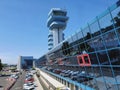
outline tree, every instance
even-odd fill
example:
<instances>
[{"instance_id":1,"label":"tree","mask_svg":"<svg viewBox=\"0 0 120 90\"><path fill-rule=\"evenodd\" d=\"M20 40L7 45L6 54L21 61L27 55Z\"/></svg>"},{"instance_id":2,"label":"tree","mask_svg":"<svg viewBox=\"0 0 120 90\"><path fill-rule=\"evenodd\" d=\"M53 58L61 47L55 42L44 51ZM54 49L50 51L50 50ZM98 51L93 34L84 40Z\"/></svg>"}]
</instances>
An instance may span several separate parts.
<instances>
[{"instance_id":1,"label":"tree","mask_svg":"<svg viewBox=\"0 0 120 90\"><path fill-rule=\"evenodd\" d=\"M118 18L117 16L113 18L116 23L120 22L119 16Z\"/></svg>"},{"instance_id":2,"label":"tree","mask_svg":"<svg viewBox=\"0 0 120 90\"><path fill-rule=\"evenodd\" d=\"M120 12L118 12L117 16L114 17L113 20L110 21L113 22L114 21L116 25L116 26L120 26Z\"/></svg>"},{"instance_id":3,"label":"tree","mask_svg":"<svg viewBox=\"0 0 120 90\"><path fill-rule=\"evenodd\" d=\"M65 49L66 47L64 42L62 46L62 51L63 55L66 55L66 50Z\"/></svg>"},{"instance_id":4,"label":"tree","mask_svg":"<svg viewBox=\"0 0 120 90\"><path fill-rule=\"evenodd\" d=\"M78 47L79 53L83 53L82 52L90 49L91 48L89 44L86 42L85 43L81 43Z\"/></svg>"},{"instance_id":5,"label":"tree","mask_svg":"<svg viewBox=\"0 0 120 90\"><path fill-rule=\"evenodd\" d=\"M63 55L68 55L69 54L70 56L70 46L68 42L67 41L63 43L62 47L62 51Z\"/></svg>"},{"instance_id":6,"label":"tree","mask_svg":"<svg viewBox=\"0 0 120 90\"><path fill-rule=\"evenodd\" d=\"M120 12L119 11L117 15L118 15L119 18L120 16Z\"/></svg>"},{"instance_id":7,"label":"tree","mask_svg":"<svg viewBox=\"0 0 120 90\"><path fill-rule=\"evenodd\" d=\"M91 33L87 32L86 39L90 39L91 37Z\"/></svg>"},{"instance_id":8,"label":"tree","mask_svg":"<svg viewBox=\"0 0 120 90\"><path fill-rule=\"evenodd\" d=\"M3 65L2 67L1 58L0 60L0 70L1 72Z\"/></svg>"}]
</instances>

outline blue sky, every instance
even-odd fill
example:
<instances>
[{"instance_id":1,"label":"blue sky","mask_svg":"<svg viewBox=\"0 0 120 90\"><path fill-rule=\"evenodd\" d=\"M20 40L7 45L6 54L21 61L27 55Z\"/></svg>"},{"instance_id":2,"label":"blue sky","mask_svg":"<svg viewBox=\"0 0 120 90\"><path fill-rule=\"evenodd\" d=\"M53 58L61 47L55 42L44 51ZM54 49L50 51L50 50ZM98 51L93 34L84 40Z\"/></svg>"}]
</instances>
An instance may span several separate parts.
<instances>
[{"instance_id":1,"label":"blue sky","mask_svg":"<svg viewBox=\"0 0 120 90\"><path fill-rule=\"evenodd\" d=\"M117 1L119 0L0 0L0 59L1 57L3 63L14 64L16 64L18 60L19 56L23 55L24 56L34 56L34 58L38 58L48 51L48 38L47 40L48 34L48 29L46 25L46 23L48 16L47 16L51 8L62 8L67 10L69 19L67 26L64 32L65 33L65 37L67 37L71 35L81 27L83 27L87 23L92 20L96 16L103 12L106 9Z\"/></svg>"}]
</instances>

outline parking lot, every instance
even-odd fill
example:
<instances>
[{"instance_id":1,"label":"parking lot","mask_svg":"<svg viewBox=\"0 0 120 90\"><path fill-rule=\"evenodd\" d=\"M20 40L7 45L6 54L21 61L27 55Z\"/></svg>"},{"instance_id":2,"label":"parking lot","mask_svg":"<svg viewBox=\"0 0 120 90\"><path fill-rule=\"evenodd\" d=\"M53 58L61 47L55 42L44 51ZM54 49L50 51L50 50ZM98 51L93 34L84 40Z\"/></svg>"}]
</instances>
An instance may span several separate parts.
<instances>
[{"instance_id":1,"label":"parking lot","mask_svg":"<svg viewBox=\"0 0 120 90\"><path fill-rule=\"evenodd\" d=\"M13 87L12 86L11 90L22 90L23 88L24 81L25 77L25 72L23 70L22 75L20 75Z\"/></svg>"}]
</instances>

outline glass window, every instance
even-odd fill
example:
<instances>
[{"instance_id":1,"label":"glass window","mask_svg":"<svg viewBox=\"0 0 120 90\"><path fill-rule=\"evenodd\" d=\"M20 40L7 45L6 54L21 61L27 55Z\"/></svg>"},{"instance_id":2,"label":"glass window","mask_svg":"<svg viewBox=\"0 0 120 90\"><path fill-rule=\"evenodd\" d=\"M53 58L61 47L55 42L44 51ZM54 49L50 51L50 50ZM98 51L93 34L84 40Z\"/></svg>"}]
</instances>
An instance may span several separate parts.
<instances>
[{"instance_id":1,"label":"glass window","mask_svg":"<svg viewBox=\"0 0 120 90\"><path fill-rule=\"evenodd\" d=\"M87 43L89 47L88 50L88 52L94 52L96 50L93 48L94 46L92 41L94 40L91 40Z\"/></svg>"},{"instance_id":2,"label":"glass window","mask_svg":"<svg viewBox=\"0 0 120 90\"><path fill-rule=\"evenodd\" d=\"M77 64L78 65L77 57L75 56L71 57L70 57L68 62L71 62L69 63L74 65Z\"/></svg>"},{"instance_id":3,"label":"glass window","mask_svg":"<svg viewBox=\"0 0 120 90\"><path fill-rule=\"evenodd\" d=\"M110 65L103 65L105 66L101 66L102 72L103 72L103 76L107 76L105 77L104 78L107 83L109 80L107 77L109 77L113 78L113 75ZM115 83L114 81L113 83Z\"/></svg>"},{"instance_id":4,"label":"glass window","mask_svg":"<svg viewBox=\"0 0 120 90\"><path fill-rule=\"evenodd\" d=\"M111 63L111 64L116 65L120 65L120 56L119 58L120 54L120 49L119 48L117 49L113 49L108 51Z\"/></svg>"},{"instance_id":5,"label":"glass window","mask_svg":"<svg viewBox=\"0 0 120 90\"><path fill-rule=\"evenodd\" d=\"M70 43L73 41L72 38L73 37L70 37L66 40Z\"/></svg>"},{"instance_id":6,"label":"glass window","mask_svg":"<svg viewBox=\"0 0 120 90\"><path fill-rule=\"evenodd\" d=\"M76 55L78 53L77 48L77 46L73 46L71 49L71 55Z\"/></svg>"},{"instance_id":7,"label":"glass window","mask_svg":"<svg viewBox=\"0 0 120 90\"><path fill-rule=\"evenodd\" d=\"M99 60L100 64L103 65L107 65L105 64L109 65L110 64L108 58L106 51L101 51L103 52L99 52L97 53Z\"/></svg>"},{"instance_id":8,"label":"glass window","mask_svg":"<svg viewBox=\"0 0 120 90\"><path fill-rule=\"evenodd\" d=\"M99 26L97 21L93 22L95 23L90 24L90 30L92 34L93 37L100 35L100 33L99 29L100 31Z\"/></svg>"},{"instance_id":9,"label":"glass window","mask_svg":"<svg viewBox=\"0 0 120 90\"><path fill-rule=\"evenodd\" d=\"M80 30L77 34L77 37L79 42L83 42L83 35L81 31Z\"/></svg>"},{"instance_id":10,"label":"glass window","mask_svg":"<svg viewBox=\"0 0 120 90\"><path fill-rule=\"evenodd\" d=\"M53 11L53 14L59 16L59 15L63 16L67 14L66 13L61 11Z\"/></svg>"},{"instance_id":11,"label":"glass window","mask_svg":"<svg viewBox=\"0 0 120 90\"><path fill-rule=\"evenodd\" d=\"M79 54L82 53L81 46L80 48L80 43L78 43L77 48L78 48L78 52Z\"/></svg>"},{"instance_id":12,"label":"glass window","mask_svg":"<svg viewBox=\"0 0 120 90\"><path fill-rule=\"evenodd\" d=\"M72 36L72 40L75 41L77 40L77 34L76 33Z\"/></svg>"},{"instance_id":13,"label":"glass window","mask_svg":"<svg viewBox=\"0 0 120 90\"><path fill-rule=\"evenodd\" d=\"M99 65L97 58L95 53L91 53L93 54L89 54L90 59L91 63L91 64L95 65Z\"/></svg>"},{"instance_id":14,"label":"glass window","mask_svg":"<svg viewBox=\"0 0 120 90\"><path fill-rule=\"evenodd\" d=\"M111 15L110 17L110 13L109 13L103 17L99 19L99 23L101 28L102 33L109 31L113 29L113 24L111 20L112 20ZM106 10L106 12L107 12L107 11Z\"/></svg>"},{"instance_id":15,"label":"glass window","mask_svg":"<svg viewBox=\"0 0 120 90\"><path fill-rule=\"evenodd\" d=\"M91 47L90 46L87 41L86 43L85 41L84 45L85 47L85 51L88 52Z\"/></svg>"},{"instance_id":16,"label":"glass window","mask_svg":"<svg viewBox=\"0 0 120 90\"><path fill-rule=\"evenodd\" d=\"M119 41L120 44L120 27L118 28L117 29L117 33Z\"/></svg>"},{"instance_id":17,"label":"glass window","mask_svg":"<svg viewBox=\"0 0 120 90\"><path fill-rule=\"evenodd\" d=\"M93 45L92 49L93 48L96 50L104 50L105 48L103 41L101 37L98 37L92 40Z\"/></svg>"},{"instance_id":18,"label":"glass window","mask_svg":"<svg viewBox=\"0 0 120 90\"><path fill-rule=\"evenodd\" d=\"M89 28L90 27L87 27L82 30L83 34L84 40L87 40L91 38L91 34Z\"/></svg>"},{"instance_id":19,"label":"glass window","mask_svg":"<svg viewBox=\"0 0 120 90\"><path fill-rule=\"evenodd\" d=\"M82 52L86 50L85 43L81 43L80 46Z\"/></svg>"},{"instance_id":20,"label":"glass window","mask_svg":"<svg viewBox=\"0 0 120 90\"><path fill-rule=\"evenodd\" d=\"M118 7L118 8L111 12L113 17L113 20L110 20L115 23L115 27L120 27L120 7Z\"/></svg>"},{"instance_id":21,"label":"glass window","mask_svg":"<svg viewBox=\"0 0 120 90\"><path fill-rule=\"evenodd\" d=\"M87 53L88 53L91 47L90 46L86 41L85 43L81 43L77 45L77 48L78 52L83 53L85 51Z\"/></svg>"},{"instance_id":22,"label":"glass window","mask_svg":"<svg viewBox=\"0 0 120 90\"><path fill-rule=\"evenodd\" d=\"M104 35L103 36L105 44L107 48L114 48L118 46L119 46L118 39L117 40L116 35L114 31L107 33Z\"/></svg>"}]
</instances>

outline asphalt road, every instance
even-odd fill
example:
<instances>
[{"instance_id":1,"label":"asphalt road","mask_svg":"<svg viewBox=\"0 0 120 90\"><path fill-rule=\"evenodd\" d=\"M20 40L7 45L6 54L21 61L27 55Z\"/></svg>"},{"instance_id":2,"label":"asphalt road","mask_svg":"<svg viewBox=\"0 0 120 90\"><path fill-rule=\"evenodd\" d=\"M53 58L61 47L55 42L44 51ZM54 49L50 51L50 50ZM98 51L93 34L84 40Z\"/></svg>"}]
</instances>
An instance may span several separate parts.
<instances>
[{"instance_id":1,"label":"asphalt road","mask_svg":"<svg viewBox=\"0 0 120 90\"><path fill-rule=\"evenodd\" d=\"M0 90L3 90L4 86L5 88L8 83L7 79L6 81L7 77L8 76L0 76Z\"/></svg>"},{"instance_id":2,"label":"asphalt road","mask_svg":"<svg viewBox=\"0 0 120 90\"><path fill-rule=\"evenodd\" d=\"M22 75L19 75L19 77L14 85L10 90L23 90L23 86L25 77L25 72L23 70Z\"/></svg>"}]
</instances>

